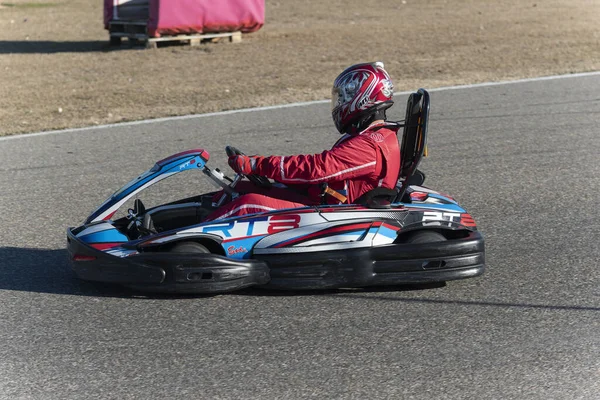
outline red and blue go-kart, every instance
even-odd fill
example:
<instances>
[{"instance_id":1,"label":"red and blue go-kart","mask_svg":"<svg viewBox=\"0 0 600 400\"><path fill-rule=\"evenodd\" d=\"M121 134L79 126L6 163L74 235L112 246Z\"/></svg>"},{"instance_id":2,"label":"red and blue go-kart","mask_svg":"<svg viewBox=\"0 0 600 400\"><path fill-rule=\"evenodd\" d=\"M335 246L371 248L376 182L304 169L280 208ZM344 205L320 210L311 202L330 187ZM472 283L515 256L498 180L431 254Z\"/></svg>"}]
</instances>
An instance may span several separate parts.
<instances>
[{"instance_id":1,"label":"red and blue go-kart","mask_svg":"<svg viewBox=\"0 0 600 400\"><path fill-rule=\"evenodd\" d=\"M363 196L354 204L312 206L274 211L204 222L205 218L220 205L212 192L146 209L138 197L126 217L111 219L123 204L151 185L174 174L191 169L198 169L219 185L228 196L236 196L236 184L244 177L237 175L232 179L206 166L210 156L204 149L190 150L164 159L117 191L86 219L83 225L67 230L68 250L73 269L84 280L114 283L145 291L191 293L215 293L232 291L252 286L291 290L344 288L440 282L477 276L484 272L484 241L472 217L451 198L422 186L425 176L416 168L425 152L430 98L426 90L421 89L409 97L401 144L402 167L396 190L377 189ZM265 177L249 176L250 181L262 186L271 184ZM227 147L229 155L238 151Z\"/></svg>"}]
</instances>

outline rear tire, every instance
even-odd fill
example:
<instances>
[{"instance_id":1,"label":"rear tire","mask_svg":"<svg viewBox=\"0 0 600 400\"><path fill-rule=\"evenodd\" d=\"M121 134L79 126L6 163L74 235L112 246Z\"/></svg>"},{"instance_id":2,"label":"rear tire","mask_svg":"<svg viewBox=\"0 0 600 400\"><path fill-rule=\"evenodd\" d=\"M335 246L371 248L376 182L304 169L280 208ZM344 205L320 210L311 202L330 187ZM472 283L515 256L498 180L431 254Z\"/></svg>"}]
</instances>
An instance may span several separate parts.
<instances>
[{"instance_id":1,"label":"rear tire","mask_svg":"<svg viewBox=\"0 0 600 400\"><path fill-rule=\"evenodd\" d=\"M414 232L408 236L404 243L415 244L419 244L440 242L448 240L440 233L435 231L425 230ZM447 282L443 281L440 281L438 282L433 282L415 285L414 287L421 289L429 289L445 287Z\"/></svg>"},{"instance_id":2,"label":"rear tire","mask_svg":"<svg viewBox=\"0 0 600 400\"><path fill-rule=\"evenodd\" d=\"M439 242L447 240L443 235L437 232L433 231L417 231L408 236L404 243L417 244Z\"/></svg>"},{"instance_id":3,"label":"rear tire","mask_svg":"<svg viewBox=\"0 0 600 400\"><path fill-rule=\"evenodd\" d=\"M190 241L178 243L171 248L170 252L177 253L211 253L206 247L199 243Z\"/></svg>"}]
</instances>

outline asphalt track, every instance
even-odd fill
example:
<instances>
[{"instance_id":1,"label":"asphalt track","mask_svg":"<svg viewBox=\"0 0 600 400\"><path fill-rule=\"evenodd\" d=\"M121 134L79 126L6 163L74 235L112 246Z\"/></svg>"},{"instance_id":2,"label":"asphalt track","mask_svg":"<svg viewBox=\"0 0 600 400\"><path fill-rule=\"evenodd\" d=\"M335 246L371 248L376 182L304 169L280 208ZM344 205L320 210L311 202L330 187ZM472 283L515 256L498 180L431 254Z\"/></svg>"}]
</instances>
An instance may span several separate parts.
<instances>
[{"instance_id":1,"label":"asphalt track","mask_svg":"<svg viewBox=\"0 0 600 400\"><path fill-rule=\"evenodd\" d=\"M254 290L220 296L146 297L126 290L78 281L69 269L64 248L66 227L76 225L113 191L160 158L189 148L204 147L212 153L209 165L226 167L223 147L230 143L249 153L319 152L336 141L326 103L313 105L84 130L0 141L0 399L273 399L292 398L345 399L600 399L600 223L598 219L600 180L600 75L432 92L432 115L429 140L430 156L422 164L429 186L454 195L474 216L486 238L487 272L480 278L452 282L437 288L412 287L287 294ZM147 196L148 200L207 189L198 173ZM399 96L394 117L402 118L405 96Z\"/></svg>"}]
</instances>

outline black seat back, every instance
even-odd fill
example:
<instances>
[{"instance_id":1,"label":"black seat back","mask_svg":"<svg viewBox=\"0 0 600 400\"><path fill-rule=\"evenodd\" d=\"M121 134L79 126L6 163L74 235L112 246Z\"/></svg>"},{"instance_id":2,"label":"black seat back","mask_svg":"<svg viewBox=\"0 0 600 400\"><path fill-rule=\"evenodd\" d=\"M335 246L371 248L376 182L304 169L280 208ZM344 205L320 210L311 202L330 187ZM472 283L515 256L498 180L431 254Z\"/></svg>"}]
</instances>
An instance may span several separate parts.
<instances>
[{"instance_id":1,"label":"black seat back","mask_svg":"<svg viewBox=\"0 0 600 400\"><path fill-rule=\"evenodd\" d=\"M427 130L430 105L429 93L423 88L410 95L407 102L406 114L401 143L401 164L399 177L400 183L397 200L401 200L409 184L409 180L417 170L417 168L423 156L426 156L427 148Z\"/></svg>"},{"instance_id":2,"label":"black seat back","mask_svg":"<svg viewBox=\"0 0 600 400\"><path fill-rule=\"evenodd\" d=\"M410 95L407 102L406 115L403 127L400 150L401 162L399 176L399 182L395 189L376 188L362 195L359 199L355 200L356 204L364 205L370 208L387 208L392 203L403 201L404 195L409 185L421 185L425 179L425 175L417 169L422 157L426 156L427 130L430 105L429 93L422 88Z\"/></svg>"}]
</instances>

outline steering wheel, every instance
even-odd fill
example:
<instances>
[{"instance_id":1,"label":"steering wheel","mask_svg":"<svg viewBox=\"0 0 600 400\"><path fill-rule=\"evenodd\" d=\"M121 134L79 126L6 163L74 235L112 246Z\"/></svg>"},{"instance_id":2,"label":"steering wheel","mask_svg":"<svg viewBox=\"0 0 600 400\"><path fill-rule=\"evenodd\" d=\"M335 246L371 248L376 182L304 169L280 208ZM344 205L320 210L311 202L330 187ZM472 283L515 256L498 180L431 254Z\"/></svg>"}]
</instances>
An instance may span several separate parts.
<instances>
[{"instance_id":1,"label":"steering wheel","mask_svg":"<svg viewBox=\"0 0 600 400\"><path fill-rule=\"evenodd\" d=\"M251 174L246 176L252 183L260 187L267 188L271 188L272 184L269 179L261 175ZM240 150L232 146L226 146L225 150L228 157L239 155L245 155Z\"/></svg>"},{"instance_id":2,"label":"steering wheel","mask_svg":"<svg viewBox=\"0 0 600 400\"><path fill-rule=\"evenodd\" d=\"M144 223L146 219L146 209L140 198L134 201L134 205L133 209L128 209L128 215L126 216L127 220L132 221L128 224L127 229L128 233L133 237L137 239L138 238L152 234L157 233L157 232L154 228L149 226L147 228Z\"/></svg>"}]
</instances>

